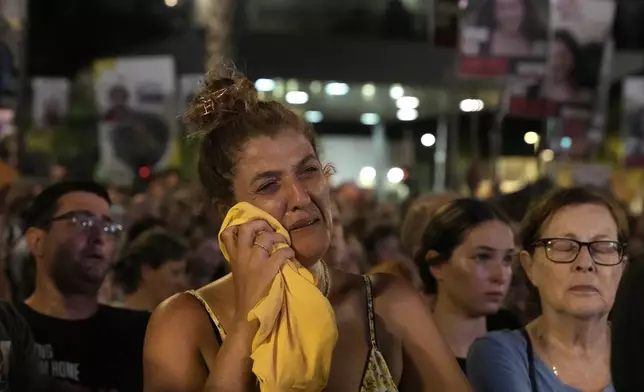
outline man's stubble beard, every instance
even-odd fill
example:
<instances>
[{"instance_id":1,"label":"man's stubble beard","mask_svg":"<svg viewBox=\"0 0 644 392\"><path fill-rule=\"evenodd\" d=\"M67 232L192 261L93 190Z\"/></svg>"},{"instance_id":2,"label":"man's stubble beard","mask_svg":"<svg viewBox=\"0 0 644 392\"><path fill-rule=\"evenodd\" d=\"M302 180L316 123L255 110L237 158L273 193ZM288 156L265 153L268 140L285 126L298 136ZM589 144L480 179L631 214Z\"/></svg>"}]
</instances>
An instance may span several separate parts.
<instances>
[{"instance_id":1,"label":"man's stubble beard","mask_svg":"<svg viewBox=\"0 0 644 392\"><path fill-rule=\"evenodd\" d=\"M107 274L107 268L101 279L93 279L87 276L81 268L80 261L76 260L73 254L66 249L61 247L56 251L50 267L50 276L53 283L62 295L80 295L97 296L104 280Z\"/></svg>"}]
</instances>

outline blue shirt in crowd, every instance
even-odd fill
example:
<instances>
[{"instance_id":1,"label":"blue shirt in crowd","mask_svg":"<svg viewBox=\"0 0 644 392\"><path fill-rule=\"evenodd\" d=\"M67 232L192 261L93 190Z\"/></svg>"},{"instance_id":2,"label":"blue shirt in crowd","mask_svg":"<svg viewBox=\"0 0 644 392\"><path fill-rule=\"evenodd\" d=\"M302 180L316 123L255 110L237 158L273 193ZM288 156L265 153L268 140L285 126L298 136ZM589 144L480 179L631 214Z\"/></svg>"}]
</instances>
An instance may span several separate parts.
<instances>
[{"instance_id":1,"label":"blue shirt in crowd","mask_svg":"<svg viewBox=\"0 0 644 392\"><path fill-rule=\"evenodd\" d=\"M583 392L577 389L562 383L553 372L550 367L535 354L534 361L536 380L536 389L531 386L529 374L529 364L527 354L527 342L520 330L509 331L509 330L492 332L476 340L471 347L467 360L467 376L475 392L531 392L535 391L542 392ZM616 392L612 385L608 385L602 392Z\"/></svg>"}]
</instances>

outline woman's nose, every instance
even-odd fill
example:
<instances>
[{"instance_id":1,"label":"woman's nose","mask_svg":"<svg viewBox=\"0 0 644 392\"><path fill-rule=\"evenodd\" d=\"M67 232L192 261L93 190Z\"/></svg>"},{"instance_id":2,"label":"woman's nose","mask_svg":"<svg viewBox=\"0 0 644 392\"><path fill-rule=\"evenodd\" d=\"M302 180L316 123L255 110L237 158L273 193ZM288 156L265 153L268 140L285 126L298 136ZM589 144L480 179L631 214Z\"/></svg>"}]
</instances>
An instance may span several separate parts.
<instances>
[{"instance_id":1,"label":"woman's nose","mask_svg":"<svg viewBox=\"0 0 644 392\"><path fill-rule=\"evenodd\" d=\"M302 207L308 205L311 201L310 197L307 190L301 182L294 180L289 184L288 189L288 199L290 208L297 207Z\"/></svg>"},{"instance_id":2,"label":"woman's nose","mask_svg":"<svg viewBox=\"0 0 644 392\"><path fill-rule=\"evenodd\" d=\"M511 274L511 268L504 265L503 261L495 263L491 266L490 277L493 282L501 284L506 284L510 280Z\"/></svg>"}]
</instances>

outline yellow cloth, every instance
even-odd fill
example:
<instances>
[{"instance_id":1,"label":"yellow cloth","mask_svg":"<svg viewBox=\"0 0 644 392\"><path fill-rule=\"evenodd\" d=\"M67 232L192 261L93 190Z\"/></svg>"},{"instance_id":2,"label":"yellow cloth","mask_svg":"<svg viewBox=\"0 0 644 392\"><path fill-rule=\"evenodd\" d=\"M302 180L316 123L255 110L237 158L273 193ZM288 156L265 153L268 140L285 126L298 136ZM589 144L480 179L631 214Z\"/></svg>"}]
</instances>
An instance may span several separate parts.
<instances>
[{"instance_id":1,"label":"yellow cloth","mask_svg":"<svg viewBox=\"0 0 644 392\"><path fill-rule=\"evenodd\" d=\"M253 372L259 381L261 392L284 392L295 391L318 392L324 389L328 381L333 352L337 339L337 329L334 312L328 300L315 285L315 277L294 259L286 263L277 274L266 296L262 298L248 314L248 321L258 320L259 328L252 345ZM290 245L290 236L280 222L266 212L246 202L242 202L234 206L228 213L222 225L219 235L219 243L224 256L230 261L227 251L221 239L222 232L229 227L243 224L253 220L264 220L278 233L284 236ZM273 251L288 245L282 244L275 247Z\"/></svg>"}]
</instances>

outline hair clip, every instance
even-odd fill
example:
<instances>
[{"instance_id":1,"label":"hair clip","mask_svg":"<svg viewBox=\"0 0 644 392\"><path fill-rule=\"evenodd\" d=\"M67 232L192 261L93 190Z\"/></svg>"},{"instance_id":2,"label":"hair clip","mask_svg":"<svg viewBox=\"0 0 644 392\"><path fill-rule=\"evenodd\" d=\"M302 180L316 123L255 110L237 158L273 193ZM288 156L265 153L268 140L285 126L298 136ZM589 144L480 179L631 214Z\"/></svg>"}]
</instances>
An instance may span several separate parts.
<instances>
[{"instance_id":1,"label":"hair clip","mask_svg":"<svg viewBox=\"0 0 644 392\"><path fill-rule=\"evenodd\" d=\"M202 99L202 103L204 108L204 116L213 113L215 108L214 103L214 102L212 99Z\"/></svg>"}]
</instances>

